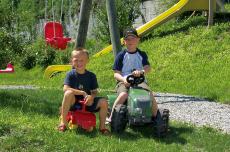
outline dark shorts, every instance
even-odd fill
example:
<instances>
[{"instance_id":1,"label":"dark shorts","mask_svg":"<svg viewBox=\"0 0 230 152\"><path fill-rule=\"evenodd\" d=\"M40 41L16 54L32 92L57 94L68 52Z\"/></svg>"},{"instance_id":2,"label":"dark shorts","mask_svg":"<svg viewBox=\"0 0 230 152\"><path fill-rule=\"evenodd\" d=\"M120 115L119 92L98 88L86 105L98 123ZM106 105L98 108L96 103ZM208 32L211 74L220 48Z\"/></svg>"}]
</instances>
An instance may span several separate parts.
<instances>
[{"instance_id":1,"label":"dark shorts","mask_svg":"<svg viewBox=\"0 0 230 152\"><path fill-rule=\"evenodd\" d=\"M95 97L94 100L93 104L90 106L86 106L86 111L93 112L97 112L101 109L97 108L97 106L100 101L100 99L104 98L102 97ZM77 103L77 99L75 103L72 107L71 105L70 111L78 110L82 109L82 107L80 103L78 101Z\"/></svg>"},{"instance_id":2,"label":"dark shorts","mask_svg":"<svg viewBox=\"0 0 230 152\"><path fill-rule=\"evenodd\" d=\"M128 92L129 88L130 87L126 87L123 82L118 82L117 87L116 85L116 90L117 94L120 94L122 92ZM140 87L150 91L150 87L148 86L146 82L144 82L138 85L138 87Z\"/></svg>"}]
</instances>

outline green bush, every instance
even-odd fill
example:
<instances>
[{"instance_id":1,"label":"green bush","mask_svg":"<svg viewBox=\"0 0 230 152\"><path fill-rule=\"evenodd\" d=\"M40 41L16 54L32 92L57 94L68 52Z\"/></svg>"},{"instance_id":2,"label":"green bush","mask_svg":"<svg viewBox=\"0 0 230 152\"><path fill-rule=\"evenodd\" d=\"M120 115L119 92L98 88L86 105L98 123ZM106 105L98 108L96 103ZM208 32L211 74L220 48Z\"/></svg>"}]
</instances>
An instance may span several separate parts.
<instances>
[{"instance_id":1,"label":"green bush","mask_svg":"<svg viewBox=\"0 0 230 152\"><path fill-rule=\"evenodd\" d=\"M10 1L6 0L1 0L0 3L0 27L4 27L8 30L12 30L13 28L13 22L15 21L16 17L12 10L12 6Z\"/></svg>"},{"instance_id":2,"label":"green bush","mask_svg":"<svg viewBox=\"0 0 230 152\"><path fill-rule=\"evenodd\" d=\"M7 34L4 28L1 28L0 31L0 43L1 47L0 54L0 67L1 69L5 67L6 63L9 62L10 58L10 55L6 52L9 51L9 49L7 45L8 40L7 42L8 37L7 39Z\"/></svg>"},{"instance_id":3,"label":"green bush","mask_svg":"<svg viewBox=\"0 0 230 152\"><path fill-rule=\"evenodd\" d=\"M17 35L14 33L9 32L6 28L2 27L1 29L0 27L0 44L1 48L0 53L0 68L5 67L8 62L12 62L15 63L18 56L22 54L23 48L25 44L21 41L21 37Z\"/></svg>"},{"instance_id":4,"label":"green bush","mask_svg":"<svg viewBox=\"0 0 230 152\"><path fill-rule=\"evenodd\" d=\"M69 43L66 49L64 50L55 50L56 54L55 52L55 61L54 59L53 64L69 64L71 55L72 50L73 52L74 46L76 44L72 43Z\"/></svg>"},{"instance_id":5,"label":"green bush","mask_svg":"<svg viewBox=\"0 0 230 152\"><path fill-rule=\"evenodd\" d=\"M32 54L26 53L22 59L21 60L21 65L24 69L28 70L31 69L36 66L36 58L34 54Z\"/></svg>"},{"instance_id":6,"label":"green bush","mask_svg":"<svg viewBox=\"0 0 230 152\"><path fill-rule=\"evenodd\" d=\"M6 65L9 61L10 60L6 52L0 51L0 69L2 69L6 67Z\"/></svg>"},{"instance_id":7,"label":"green bush","mask_svg":"<svg viewBox=\"0 0 230 152\"><path fill-rule=\"evenodd\" d=\"M29 69L33 68L36 64L42 66L40 67L46 68L46 67L54 62L56 53L54 48L50 48L52 47L46 45L46 43L43 38L38 38L34 43L27 46L24 50L22 54L23 54L21 61L21 66L25 68L25 69ZM28 61L31 60L31 63Z\"/></svg>"},{"instance_id":8,"label":"green bush","mask_svg":"<svg viewBox=\"0 0 230 152\"><path fill-rule=\"evenodd\" d=\"M68 64L70 61L70 57L67 55L63 55L61 56L61 60L62 62L60 63L64 64Z\"/></svg>"},{"instance_id":9,"label":"green bush","mask_svg":"<svg viewBox=\"0 0 230 152\"><path fill-rule=\"evenodd\" d=\"M36 56L36 60L37 64L44 68L45 68L49 65L52 64L55 58L55 49L47 45L43 38L38 38L34 44L33 45L33 52L34 52Z\"/></svg>"},{"instance_id":10,"label":"green bush","mask_svg":"<svg viewBox=\"0 0 230 152\"><path fill-rule=\"evenodd\" d=\"M41 67L45 68L51 64L52 64L55 58L55 52L56 54L55 50L49 47L48 47L43 51L45 52L41 52L40 57L41 58L37 58L37 62Z\"/></svg>"}]
</instances>

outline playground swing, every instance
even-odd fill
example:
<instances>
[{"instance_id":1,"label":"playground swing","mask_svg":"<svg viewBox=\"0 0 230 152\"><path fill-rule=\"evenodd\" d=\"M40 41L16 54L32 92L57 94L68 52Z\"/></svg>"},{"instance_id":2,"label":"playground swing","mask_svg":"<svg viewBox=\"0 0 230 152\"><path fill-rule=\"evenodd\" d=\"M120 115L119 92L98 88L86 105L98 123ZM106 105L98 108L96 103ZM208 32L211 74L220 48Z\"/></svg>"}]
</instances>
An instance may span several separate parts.
<instances>
[{"instance_id":1,"label":"playground swing","mask_svg":"<svg viewBox=\"0 0 230 152\"><path fill-rule=\"evenodd\" d=\"M0 69L0 73L14 73L14 66L10 63L8 63L6 69Z\"/></svg>"},{"instance_id":2,"label":"playground swing","mask_svg":"<svg viewBox=\"0 0 230 152\"><path fill-rule=\"evenodd\" d=\"M52 47L56 49L58 49L62 50L66 49L67 45L67 44L71 39L72 38L64 37L63 32L63 28L61 22L62 14L63 0L62 1L61 8L61 12L60 23L54 21L54 15L53 0L52 1L52 7L53 17L53 21L51 22L47 22L44 27L44 32L46 43ZM46 0L45 5L45 11L46 11L47 5L47 0ZM45 13L45 20L46 18L46 12Z\"/></svg>"}]
</instances>

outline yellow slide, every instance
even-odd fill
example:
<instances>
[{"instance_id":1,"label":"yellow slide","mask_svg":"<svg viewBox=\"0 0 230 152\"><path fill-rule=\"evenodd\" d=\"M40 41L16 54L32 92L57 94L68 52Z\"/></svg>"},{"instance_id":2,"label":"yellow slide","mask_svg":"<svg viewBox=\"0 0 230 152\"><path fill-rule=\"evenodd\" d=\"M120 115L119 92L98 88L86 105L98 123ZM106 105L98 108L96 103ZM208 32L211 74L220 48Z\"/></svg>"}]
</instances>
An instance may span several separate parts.
<instances>
[{"instance_id":1,"label":"yellow slide","mask_svg":"<svg viewBox=\"0 0 230 152\"><path fill-rule=\"evenodd\" d=\"M46 78L50 78L55 75L55 74L59 72L63 72L68 71L72 69L72 66L70 65L50 65L52 66L48 66L45 71L44 75Z\"/></svg>"},{"instance_id":2,"label":"yellow slide","mask_svg":"<svg viewBox=\"0 0 230 152\"><path fill-rule=\"evenodd\" d=\"M208 10L209 6L209 0L180 0L179 2L174 5L166 11L156 17L145 24L136 29L138 30L137 31L140 36L142 36L149 32L153 29L164 23L181 13L185 11L202 10ZM45 71L45 77L49 78L53 76L56 73L62 71L66 71L71 69L71 66L69 65L51 65L53 66L49 66ZM108 53L112 51L112 45L109 45L109 46L105 48L99 52L94 55L93 57L97 57ZM216 0L213 0L214 12L216 9ZM121 43L123 43L123 37L121 40Z\"/></svg>"}]
</instances>

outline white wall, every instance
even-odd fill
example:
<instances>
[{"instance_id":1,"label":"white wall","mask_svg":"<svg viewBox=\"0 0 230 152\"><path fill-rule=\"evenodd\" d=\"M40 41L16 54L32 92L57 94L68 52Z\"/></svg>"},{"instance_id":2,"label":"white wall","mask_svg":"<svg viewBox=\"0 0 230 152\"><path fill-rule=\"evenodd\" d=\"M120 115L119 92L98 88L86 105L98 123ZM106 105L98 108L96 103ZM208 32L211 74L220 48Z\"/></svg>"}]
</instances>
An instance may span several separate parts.
<instances>
[{"instance_id":1,"label":"white wall","mask_svg":"<svg viewBox=\"0 0 230 152\"><path fill-rule=\"evenodd\" d=\"M149 21L158 15L160 11L159 6L160 8L160 0L149 0L142 2L142 3L140 7L140 9L144 17L144 19L147 23ZM136 28L144 24L143 18L141 16L135 20L135 24L133 26Z\"/></svg>"}]
</instances>

